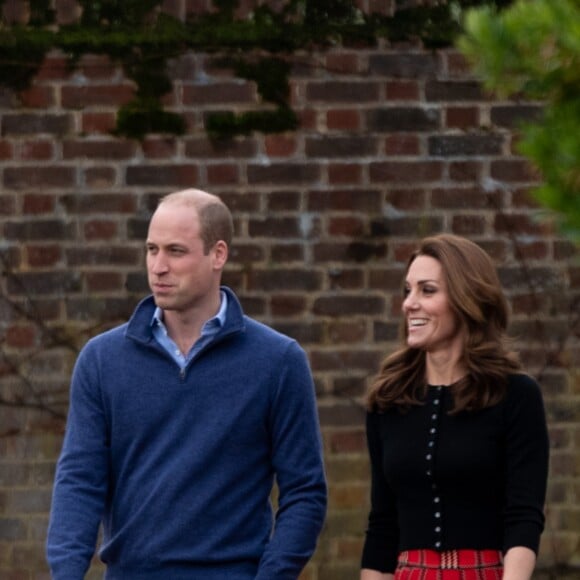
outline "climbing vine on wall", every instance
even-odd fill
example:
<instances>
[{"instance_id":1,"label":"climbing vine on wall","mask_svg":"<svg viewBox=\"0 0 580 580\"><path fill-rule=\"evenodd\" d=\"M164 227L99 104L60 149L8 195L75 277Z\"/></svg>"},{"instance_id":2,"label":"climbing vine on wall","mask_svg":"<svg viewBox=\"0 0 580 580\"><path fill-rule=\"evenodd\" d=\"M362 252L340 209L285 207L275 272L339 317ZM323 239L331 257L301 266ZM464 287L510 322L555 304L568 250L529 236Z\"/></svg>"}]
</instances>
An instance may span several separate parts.
<instances>
[{"instance_id":1,"label":"climbing vine on wall","mask_svg":"<svg viewBox=\"0 0 580 580\"><path fill-rule=\"evenodd\" d=\"M273 109L236 114L232 112L214 113L207 118L206 127L210 134L222 137L253 132L279 132L296 129L297 119L289 104L289 65L285 57L298 49L340 43L374 44L379 37L394 41L416 39L428 47L449 46L460 31L463 9L477 5L493 5L500 8L510 4L510 0L482 1L473 0L441 2L399 10L391 17L375 14L363 14L356 8L353 0L290 0L274 11L268 6L259 6L244 20L234 17L239 0L213 0L215 11L184 22L160 11L162 0L77 0L82 14L77 23L57 26L50 0L29 0L30 17L26 25L9 25L3 21L0 30L0 83L19 92L28 86L49 50L60 49L69 57L71 67L84 54L104 54L122 65L128 78L135 82L136 90L133 100L119 109L115 133L140 140L148 133L182 134L185 130L185 121L180 115L164 110L161 98L172 89L167 69L168 62L187 51L199 51L223 54L240 78L255 81L262 100L273 105ZM258 60L248 56L253 50L266 55ZM1 9L7 0L0 0Z\"/></svg>"}]
</instances>

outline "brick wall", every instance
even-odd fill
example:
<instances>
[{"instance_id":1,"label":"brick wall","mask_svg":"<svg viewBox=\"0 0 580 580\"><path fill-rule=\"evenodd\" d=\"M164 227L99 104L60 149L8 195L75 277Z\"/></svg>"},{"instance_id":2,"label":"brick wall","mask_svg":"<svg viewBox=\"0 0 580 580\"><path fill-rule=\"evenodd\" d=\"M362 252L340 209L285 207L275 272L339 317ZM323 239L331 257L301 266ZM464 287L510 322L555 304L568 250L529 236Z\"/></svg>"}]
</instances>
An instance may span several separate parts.
<instances>
[{"instance_id":1,"label":"brick wall","mask_svg":"<svg viewBox=\"0 0 580 580\"><path fill-rule=\"evenodd\" d=\"M479 242L495 258L513 309L512 330L527 368L540 379L547 404L552 442L547 531L542 544L539 578L562 578L580 562L580 428L578 304L580 293L580 271L576 249L540 221L528 191L540 179L515 151L517 120L536 114L537 105L497 101L486 95L455 51L428 52L409 46L338 49L293 55L292 104L301 121L295 133L210 142L203 129L208 111L260 109L255 86L217 67L211 54L186 54L172 63L173 92L165 100L170 109L185 115L189 129L184 137L149 135L142 143L110 136L117 107L130 99L134 88L117 66L100 56L85 56L74 70L66 69L64 55L50 52L31 87L19 95L0 88L0 252L3 274L0 283L0 577L12 580L45 579L44 542L54 466L62 439L70 369L79 347L93 334L126 318L147 289L143 269L143 242L149 217L158 197L178 188L199 187L221 195L235 213L236 238L225 281L238 292L248 313L297 338L307 350L316 379L330 490L330 508L317 553L304 574L304 580L356 579L368 505L369 472L364 441L362 395L381 358L394 346L397 334L401 275L414 240L432 232L456 232ZM177 15L195 8L196 2L167 2Z\"/></svg>"}]
</instances>

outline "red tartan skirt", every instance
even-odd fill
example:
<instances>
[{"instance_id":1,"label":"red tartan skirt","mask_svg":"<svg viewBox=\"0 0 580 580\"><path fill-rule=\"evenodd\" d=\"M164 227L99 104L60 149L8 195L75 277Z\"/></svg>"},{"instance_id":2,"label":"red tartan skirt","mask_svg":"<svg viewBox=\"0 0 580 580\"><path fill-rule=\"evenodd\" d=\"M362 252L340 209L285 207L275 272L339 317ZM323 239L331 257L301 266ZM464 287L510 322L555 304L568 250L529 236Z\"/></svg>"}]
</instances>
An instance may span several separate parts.
<instances>
[{"instance_id":1,"label":"red tartan skirt","mask_svg":"<svg viewBox=\"0 0 580 580\"><path fill-rule=\"evenodd\" d=\"M439 552L431 550L413 550L401 552L399 555L397 568L394 576L395 580L501 580L503 575L503 564L501 551L491 550L451 550Z\"/></svg>"}]
</instances>

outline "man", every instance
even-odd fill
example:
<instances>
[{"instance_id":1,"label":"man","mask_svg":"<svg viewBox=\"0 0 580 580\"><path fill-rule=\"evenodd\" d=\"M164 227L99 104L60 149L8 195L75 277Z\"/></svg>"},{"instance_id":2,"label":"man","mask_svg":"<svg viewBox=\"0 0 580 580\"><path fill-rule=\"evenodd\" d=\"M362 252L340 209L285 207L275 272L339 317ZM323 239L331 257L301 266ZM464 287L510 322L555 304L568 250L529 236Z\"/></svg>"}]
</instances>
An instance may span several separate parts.
<instances>
[{"instance_id":1,"label":"man","mask_svg":"<svg viewBox=\"0 0 580 580\"><path fill-rule=\"evenodd\" d=\"M67 431L57 469L47 545L48 559L54 580L83 580L93 554L100 520L103 524L104 536L100 556L107 566L107 580L295 580L314 550L326 509L326 489L313 383L305 354L296 342L245 316L233 291L220 285L233 231L231 213L216 196L197 190L184 190L162 199L150 222L146 247L148 280L153 295L142 300L128 322L89 341L80 354L73 374ZM278 507L273 521L270 500L274 477L279 489Z\"/></svg>"}]
</instances>

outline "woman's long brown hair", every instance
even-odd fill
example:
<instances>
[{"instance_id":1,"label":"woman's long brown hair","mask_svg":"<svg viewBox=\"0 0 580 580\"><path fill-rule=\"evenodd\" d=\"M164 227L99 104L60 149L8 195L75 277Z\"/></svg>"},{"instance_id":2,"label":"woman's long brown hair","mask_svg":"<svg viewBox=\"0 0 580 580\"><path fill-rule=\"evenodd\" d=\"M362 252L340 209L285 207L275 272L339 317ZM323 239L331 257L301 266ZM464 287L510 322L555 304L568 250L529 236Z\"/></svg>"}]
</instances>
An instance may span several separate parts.
<instances>
[{"instance_id":1,"label":"woman's long brown hair","mask_svg":"<svg viewBox=\"0 0 580 580\"><path fill-rule=\"evenodd\" d=\"M466 377L452 387L454 399L453 413L465 410L478 410L499 402L505 394L508 374L522 371L517 355L510 349L506 332L508 323L508 306L494 265L487 253L474 243L464 238L449 234L441 234L423 239L408 261L406 272L417 256L429 256L439 261L441 265L451 309L466 331L462 362L468 370ZM403 318L401 325L401 347L385 359L368 392L367 403L369 410L382 411L394 406L405 408L422 403L427 387L425 372L425 351L406 346L407 330L406 322Z\"/></svg>"}]
</instances>

